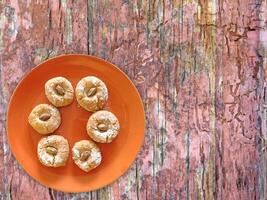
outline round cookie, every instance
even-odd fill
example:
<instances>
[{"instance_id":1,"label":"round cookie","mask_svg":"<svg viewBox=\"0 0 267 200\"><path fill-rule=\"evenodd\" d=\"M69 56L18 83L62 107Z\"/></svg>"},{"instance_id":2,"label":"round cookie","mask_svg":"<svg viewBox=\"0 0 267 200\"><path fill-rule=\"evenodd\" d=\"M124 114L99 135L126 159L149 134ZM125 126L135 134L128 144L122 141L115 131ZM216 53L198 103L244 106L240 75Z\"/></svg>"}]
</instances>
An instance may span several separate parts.
<instances>
[{"instance_id":1,"label":"round cookie","mask_svg":"<svg viewBox=\"0 0 267 200\"><path fill-rule=\"evenodd\" d=\"M90 137L95 141L101 143L110 143L118 134L120 127L119 122L116 116L112 113L108 111L98 111L91 115L87 123L87 132Z\"/></svg>"},{"instance_id":2,"label":"round cookie","mask_svg":"<svg viewBox=\"0 0 267 200\"><path fill-rule=\"evenodd\" d=\"M50 167L56 167L65 166L68 159L69 153L69 146L68 142L63 136L57 135L52 135L42 138L39 142L37 148L37 152L39 160L43 165Z\"/></svg>"},{"instance_id":3,"label":"round cookie","mask_svg":"<svg viewBox=\"0 0 267 200\"><path fill-rule=\"evenodd\" d=\"M61 107L66 106L72 103L74 96L74 90L71 84L66 78L62 77L56 77L49 80L45 83L45 92L46 96L51 103L55 106L57 107Z\"/></svg>"},{"instance_id":4,"label":"round cookie","mask_svg":"<svg viewBox=\"0 0 267 200\"><path fill-rule=\"evenodd\" d=\"M102 158L100 150L94 142L87 140L82 140L75 143L72 149L72 156L75 163L79 168L86 172L87 172L95 168L100 165Z\"/></svg>"},{"instance_id":5,"label":"round cookie","mask_svg":"<svg viewBox=\"0 0 267 200\"><path fill-rule=\"evenodd\" d=\"M58 109L51 105L47 104L40 104L33 108L33 109L28 117L28 121L31 126L39 133L44 134L48 134L53 132L60 126L61 120L60 111L59 113Z\"/></svg>"},{"instance_id":6,"label":"round cookie","mask_svg":"<svg viewBox=\"0 0 267 200\"><path fill-rule=\"evenodd\" d=\"M89 76L82 78L78 83L75 91L76 95L76 98L80 106L84 108L86 110L92 112L102 109L106 103L106 102L108 98L108 91L106 86L105 83L98 78L93 76Z\"/></svg>"}]
</instances>

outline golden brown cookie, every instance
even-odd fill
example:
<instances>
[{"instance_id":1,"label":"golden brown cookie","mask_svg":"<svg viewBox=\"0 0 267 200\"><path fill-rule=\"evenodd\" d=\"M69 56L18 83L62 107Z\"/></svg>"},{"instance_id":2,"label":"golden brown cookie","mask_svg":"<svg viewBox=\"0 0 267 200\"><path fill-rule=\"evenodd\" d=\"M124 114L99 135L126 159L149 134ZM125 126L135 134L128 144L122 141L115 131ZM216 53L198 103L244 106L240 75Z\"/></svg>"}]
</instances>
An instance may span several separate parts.
<instances>
[{"instance_id":1,"label":"golden brown cookie","mask_svg":"<svg viewBox=\"0 0 267 200\"><path fill-rule=\"evenodd\" d=\"M43 165L50 167L56 167L65 166L68 159L69 153L69 146L68 142L63 136L57 135L52 135L42 138L39 142L37 148L37 152L39 160Z\"/></svg>"},{"instance_id":2,"label":"golden brown cookie","mask_svg":"<svg viewBox=\"0 0 267 200\"><path fill-rule=\"evenodd\" d=\"M75 163L79 168L86 172L87 172L95 168L100 165L102 158L100 150L94 142L87 140L82 140L75 143L72 149L72 156Z\"/></svg>"},{"instance_id":3,"label":"golden brown cookie","mask_svg":"<svg viewBox=\"0 0 267 200\"><path fill-rule=\"evenodd\" d=\"M38 132L42 134L48 134L53 132L60 126L61 120L60 111L59 113L58 109L51 105L47 104L40 104L33 108L28 118L29 124Z\"/></svg>"},{"instance_id":4,"label":"golden brown cookie","mask_svg":"<svg viewBox=\"0 0 267 200\"><path fill-rule=\"evenodd\" d=\"M61 107L66 106L72 103L74 96L74 92L73 88L71 84L66 78L62 77L56 77L49 80L45 83L45 92L46 96L51 103L55 106L57 107Z\"/></svg>"},{"instance_id":5,"label":"golden brown cookie","mask_svg":"<svg viewBox=\"0 0 267 200\"><path fill-rule=\"evenodd\" d=\"M94 141L102 143L110 143L118 134L120 127L119 122L116 116L112 113L108 111L98 111L91 115L87 123L87 132L88 134Z\"/></svg>"},{"instance_id":6,"label":"golden brown cookie","mask_svg":"<svg viewBox=\"0 0 267 200\"><path fill-rule=\"evenodd\" d=\"M108 98L108 91L106 86L105 83L98 78L93 76L89 76L82 78L78 83L75 91L76 95L76 98L80 106L89 111L93 112L99 110L103 108Z\"/></svg>"}]
</instances>

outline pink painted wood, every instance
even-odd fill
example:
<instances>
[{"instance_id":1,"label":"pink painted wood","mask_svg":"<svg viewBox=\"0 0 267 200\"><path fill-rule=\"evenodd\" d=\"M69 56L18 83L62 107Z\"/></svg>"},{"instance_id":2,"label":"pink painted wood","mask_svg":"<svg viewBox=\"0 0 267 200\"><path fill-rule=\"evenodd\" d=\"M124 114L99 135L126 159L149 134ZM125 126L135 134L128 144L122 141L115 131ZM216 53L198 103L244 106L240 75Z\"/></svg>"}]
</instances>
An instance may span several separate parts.
<instances>
[{"instance_id":1,"label":"pink painted wood","mask_svg":"<svg viewBox=\"0 0 267 200\"><path fill-rule=\"evenodd\" d=\"M118 0L94 1L48 0L44 1L24 0L1 0L0 5L0 97L1 101L0 112L0 199L117 199L267 199L267 111L266 83L267 67L267 34L266 30L267 12L267 3L261 0L158 0L140 1ZM5 122L6 109L11 95L19 80L37 64L49 58L64 53L81 53L99 56L119 66L133 81L141 94L145 107L147 123L145 141L139 156L128 172L113 184L97 191L78 194L69 194L58 192L40 185L24 172L11 154L7 141Z\"/></svg>"}]
</instances>

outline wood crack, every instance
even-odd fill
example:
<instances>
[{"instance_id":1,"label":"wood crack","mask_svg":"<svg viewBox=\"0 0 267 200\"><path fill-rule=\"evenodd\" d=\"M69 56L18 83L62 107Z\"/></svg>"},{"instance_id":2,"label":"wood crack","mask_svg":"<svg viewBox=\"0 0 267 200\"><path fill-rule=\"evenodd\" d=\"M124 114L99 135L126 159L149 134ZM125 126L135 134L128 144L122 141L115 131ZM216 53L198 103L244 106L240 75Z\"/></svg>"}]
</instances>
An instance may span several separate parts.
<instances>
[{"instance_id":1,"label":"wood crack","mask_svg":"<svg viewBox=\"0 0 267 200\"><path fill-rule=\"evenodd\" d=\"M55 198L53 190L51 188L47 189L49 190L49 195L51 200L56 200L56 198Z\"/></svg>"},{"instance_id":2,"label":"wood crack","mask_svg":"<svg viewBox=\"0 0 267 200\"><path fill-rule=\"evenodd\" d=\"M9 199L12 200L13 198L12 191L13 193L12 189L13 175L12 173L9 184L9 189L8 187L9 191L8 189L9 193Z\"/></svg>"}]
</instances>

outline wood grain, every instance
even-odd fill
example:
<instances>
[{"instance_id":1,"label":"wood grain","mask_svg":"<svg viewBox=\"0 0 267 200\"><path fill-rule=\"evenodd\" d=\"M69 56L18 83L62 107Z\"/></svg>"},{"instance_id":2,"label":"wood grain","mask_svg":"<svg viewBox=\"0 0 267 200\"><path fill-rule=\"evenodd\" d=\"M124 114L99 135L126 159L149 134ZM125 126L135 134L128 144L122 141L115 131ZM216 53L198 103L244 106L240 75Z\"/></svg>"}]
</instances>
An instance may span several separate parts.
<instances>
[{"instance_id":1,"label":"wood grain","mask_svg":"<svg viewBox=\"0 0 267 200\"><path fill-rule=\"evenodd\" d=\"M81 0L77 1L67 0L0 0L0 98L1 102L0 111L1 116L0 127L0 195L1 199L124 199L267 199L267 110L266 84L267 70L267 34L266 30L267 10L267 2L262 0L171 0L112 0ZM95 55L105 59L117 65L130 77L137 87L142 97L146 113L146 132L144 144L138 157L127 173L111 185L99 190L87 193L73 194L62 193L42 186L26 174L14 158L8 146L5 123L7 106L11 95L19 80L37 64L49 58L64 53L79 53Z\"/></svg>"}]
</instances>

